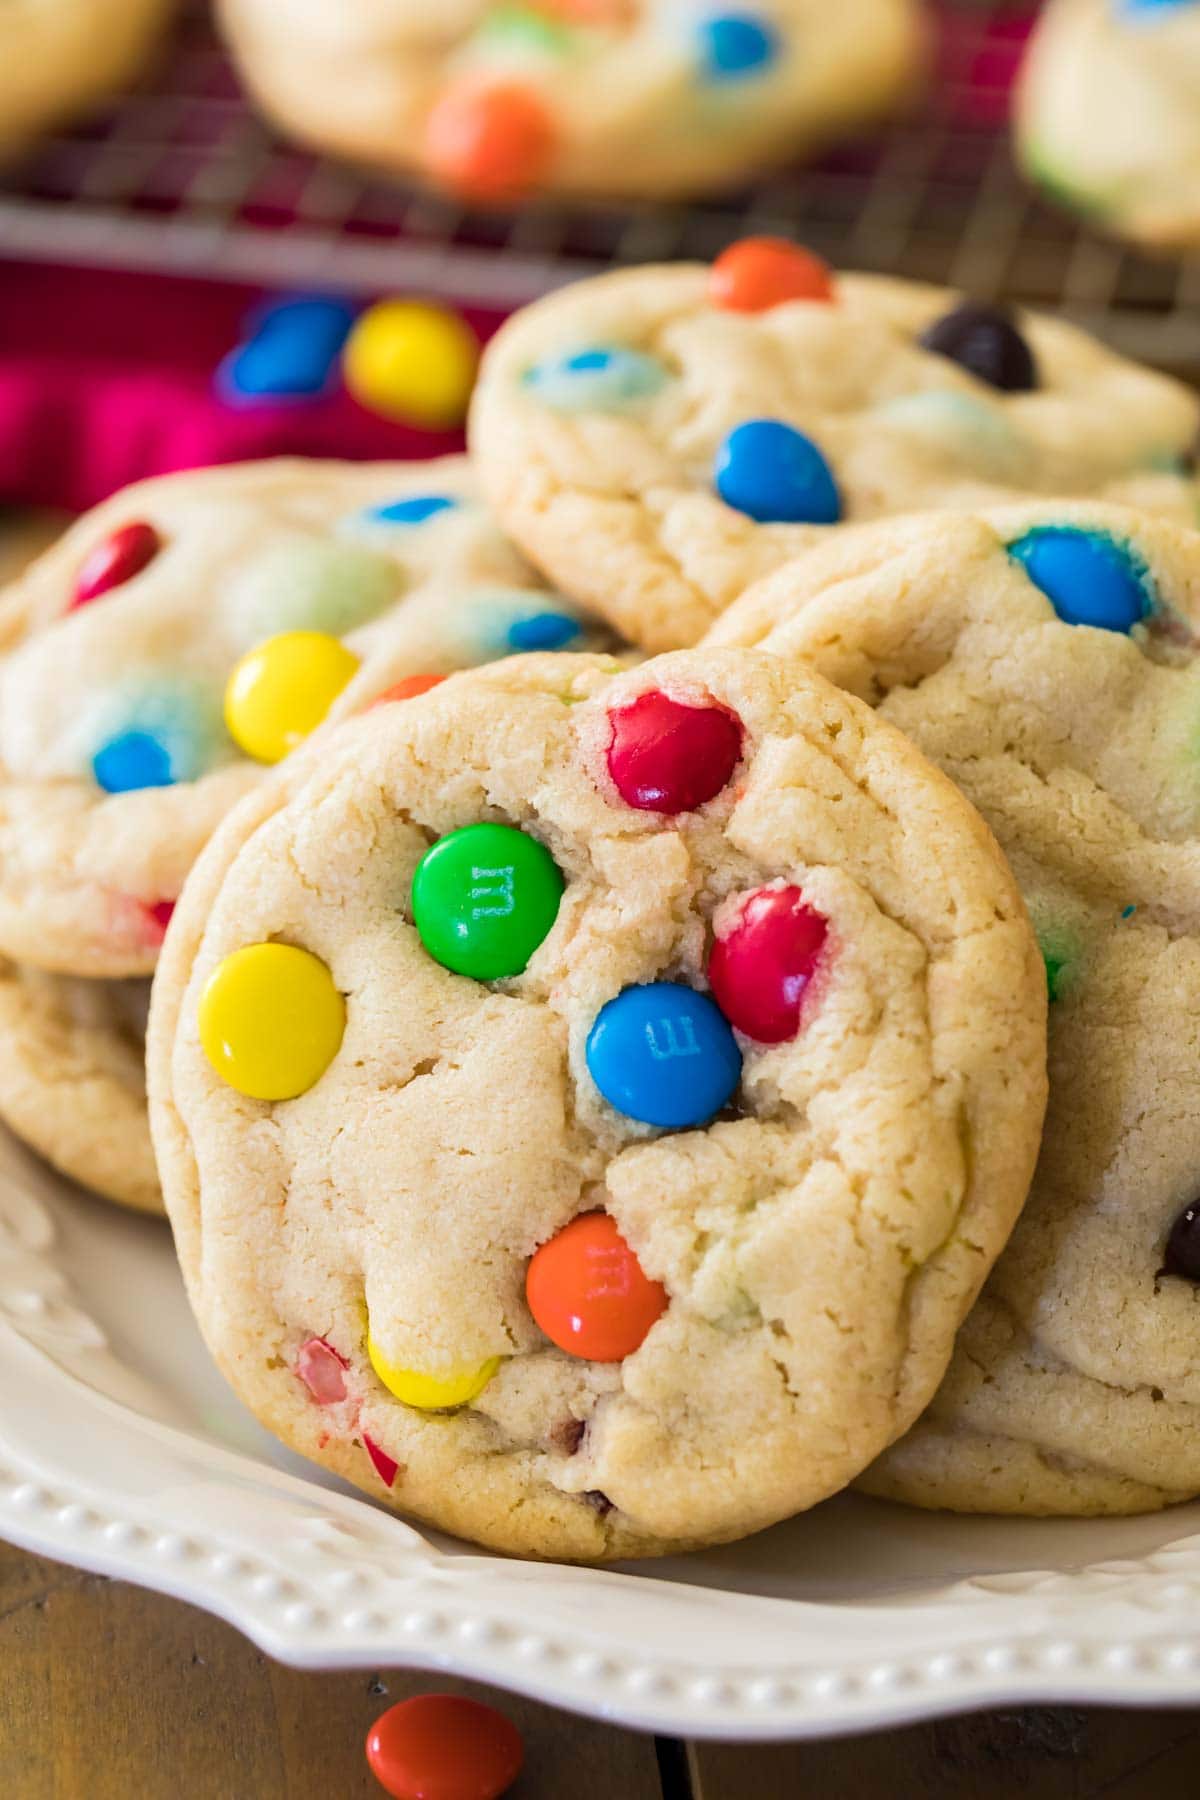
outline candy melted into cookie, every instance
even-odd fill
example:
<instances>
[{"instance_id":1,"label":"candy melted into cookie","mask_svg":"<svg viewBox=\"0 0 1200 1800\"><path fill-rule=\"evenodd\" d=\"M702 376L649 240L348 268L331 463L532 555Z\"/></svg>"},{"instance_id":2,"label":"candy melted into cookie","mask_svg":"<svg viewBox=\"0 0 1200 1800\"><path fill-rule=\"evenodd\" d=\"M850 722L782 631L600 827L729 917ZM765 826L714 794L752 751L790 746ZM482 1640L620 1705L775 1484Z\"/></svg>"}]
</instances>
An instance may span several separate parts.
<instances>
[{"instance_id":1,"label":"candy melted into cookie","mask_svg":"<svg viewBox=\"0 0 1200 1800\"><path fill-rule=\"evenodd\" d=\"M305 0L221 0L220 17L244 76L268 112L301 137L394 171L415 169L461 196L481 202L506 202L533 189L631 196L703 191L780 157L812 149L844 128L886 110L917 82L924 59L924 31L916 0L847 0L836 10L809 0L753 0L753 4L678 4L678 0L449 0L356 0L352 6L320 6Z\"/></svg>"},{"instance_id":2,"label":"candy melted into cookie","mask_svg":"<svg viewBox=\"0 0 1200 1800\"><path fill-rule=\"evenodd\" d=\"M355 710L397 683L427 683L454 669L526 649L576 649L609 641L567 600L550 592L504 538L479 500L464 458L421 465L276 461L169 477L130 488L80 521L0 602L0 954L52 970L99 977L145 974L153 968L170 910L195 855L230 805L327 718Z\"/></svg>"},{"instance_id":3,"label":"candy melted into cookie","mask_svg":"<svg viewBox=\"0 0 1200 1800\"><path fill-rule=\"evenodd\" d=\"M926 1505L992 1512L1101 1513L1145 1510L1200 1493L1200 1238L1195 1225L1200 1167L1200 535L1119 508L1056 503L971 517L929 516L851 532L760 584L718 622L711 639L801 657L878 708L951 776L992 825L1023 890L1041 942L1050 1007L1050 1101L1039 1171L1018 1228L962 1332L947 1378L923 1420L865 1478L869 1489Z\"/></svg>"},{"instance_id":4,"label":"candy melted into cookie","mask_svg":"<svg viewBox=\"0 0 1200 1800\"><path fill-rule=\"evenodd\" d=\"M1125 361L1060 320L969 304L948 290L870 276L834 275L809 254L780 240L753 238L731 246L711 265L648 266L573 284L515 315L487 348L473 405L471 439L485 489L504 526L553 580L615 622L626 636L654 651L693 643L744 588L839 525L927 507L970 508L1032 494L1099 496L1196 522L1198 491L1189 455L1200 421L1200 402L1181 384Z\"/></svg>"},{"instance_id":5,"label":"candy melted into cookie","mask_svg":"<svg viewBox=\"0 0 1200 1800\"><path fill-rule=\"evenodd\" d=\"M291 1445L417 1517L513 1552L592 1559L733 1538L810 1505L839 1488L916 1416L943 1372L953 1333L1013 1222L1033 1164L1044 1093L1044 975L1027 919L990 836L947 781L859 703L773 658L737 652L668 656L624 674L600 656L518 657L361 716L311 746L230 816L189 879L156 982L148 1058L156 1145L191 1299L212 1351L246 1403Z\"/></svg>"}]
</instances>

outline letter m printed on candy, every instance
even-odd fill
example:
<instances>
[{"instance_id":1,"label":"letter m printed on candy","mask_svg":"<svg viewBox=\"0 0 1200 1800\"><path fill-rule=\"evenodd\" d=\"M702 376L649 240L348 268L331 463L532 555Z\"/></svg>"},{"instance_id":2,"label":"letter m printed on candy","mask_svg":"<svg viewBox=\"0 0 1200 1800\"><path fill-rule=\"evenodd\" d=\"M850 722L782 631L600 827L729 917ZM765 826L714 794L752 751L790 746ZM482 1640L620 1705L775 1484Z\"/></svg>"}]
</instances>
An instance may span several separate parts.
<instances>
[{"instance_id":1,"label":"letter m printed on candy","mask_svg":"<svg viewBox=\"0 0 1200 1800\"><path fill-rule=\"evenodd\" d=\"M645 1028L646 1041L651 1056L657 1061L701 1055L701 1048L696 1037L694 1024L691 1018L686 1016L674 1018L664 1016L654 1021L647 1021Z\"/></svg>"}]
</instances>

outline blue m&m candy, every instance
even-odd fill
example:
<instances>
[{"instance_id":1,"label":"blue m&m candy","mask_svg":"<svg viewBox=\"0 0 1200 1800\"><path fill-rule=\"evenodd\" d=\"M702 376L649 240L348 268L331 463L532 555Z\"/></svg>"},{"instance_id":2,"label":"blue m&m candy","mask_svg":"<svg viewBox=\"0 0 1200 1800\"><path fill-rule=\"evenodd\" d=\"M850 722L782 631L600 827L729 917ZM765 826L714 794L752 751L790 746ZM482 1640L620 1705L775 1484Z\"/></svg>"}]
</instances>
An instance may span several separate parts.
<instances>
[{"instance_id":1,"label":"blue m&m candy","mask_svg":"<svg viewBox=\"0 0 1200 1800\"><path fill-rule=\"evenodd\" d=\"M672 1130L704 1125L729 1102L740 1081L742 1060L732 1029L712 999L679 983L658 982L626 988L600 1010L585 1045L588 1070L603 1098L619 1112L643 1123Z\"/></svg>"},{"instance_id":2,"label":"blue m&m candy","mask_svg":"<svg viewBox=\"0 0 1200 1800\"><path fill-rule=\"evenodd\" d=\"M91 770L98 785L108 793L121 793L196 780L209 765L221 734L219 710L204 683L164 677L103 695L91 728Z\"/></svg>"},{"instance_id":3,"label":"blue m&m candy","mask_svg":"<svg viewBox=\"0 0 1200 1800\"><path fill-rule=\"evenodd\" d=\"M135 729L120 733L101 746L93 756L93 772L98 785L108 793L117 793L170 785L175 781L169 750L166 745L150 732Z\"/></svg>"},{"instance_id":4,"label":"blue m&m candy","mask_svg":"<svg viewBox=\"0 0 1200 1800\"><path fill-rule=\"evenodd\" d=\"M1146 15L1152 17L1162 14L1169 14L1177 10L1183 10L1196 4L1198 0L1119 0L1118 10L1123 14L1130 16Z\"/></svg>"},{"instance_id":5,"label":"blue m&m candy","mask_svg":"<svg viewBox=\"0 0 1200 1800\"><path fill-rule=\"evenodd\" d=\"M780 522L831 524L839 522L842 512L840 496L829 465L816 445L799 431L781 421L762 419L743 422L728 434L718 450L715 468L715 486L725 503L761 523Z\"/></svg>"},{"instance_id":6,"label":"blue m&m candy","mask_svg":"<svg viewBox=\"0 0 1200 1800\"><path fill-rule=\"evenodd\" d=\"M668 370L658 359L646 353L622 347L591 346L550 359L527 370L523 382L546 405L559 412L592 411L615 411L657 394L668 378Z\"/></svg>"},{"instance_id":7,"label":"blue m&m candy","mask_svg":"<svg viewBox=\"0 0 1200 1800\"><path fill-rule=\"evenodd\" d=\"M768 69L779 55L780 41L775 28L765 19L751 12L714 15L702 21L698 29L703 73L708 80L715 82L736 80Z\"/></svg>"},{"instance_id":8,"label":"blue m&m candy","mask_svg":"<svg viewBox=\"0 0 1200 1800\"><path fill-rule=\"evenodd\" d=\"M564 649L581 636L580 621L566 614L550 610L544 610L530 613L513 621L506 634L508 647L515 652L554 651Z\"/></svg>"},{"instance_id":9,"label":"blue m&m candy","mask_svg":"<svg viewBox=\"0 0 1200 1800\"><path fill-rule=\"evenodd\" d=\"M367 522L399 526L419 526L460 504L455 497L443 494L410 495L367 509L362 516Z\"/></svg>"},{"instance_id":10,"label":"blue m&m candy","mask_svg":"<svg viewBox=\"0 0 1200 1800\"><path fill-rule=\"evenodd\" d=\"M1149 573L1130 549L1103 532L1070 526L1036 527L1007 545L1008 554L1022 565L1031 581L1044 593L1063 622L1126 633L1154 609L1155 595Z\"/></svg>"},{"instance_id":11,"label":"blue m&m candy","mask_svg":"<svg viewBox=\"0 0 1200 1800\"><path fill-rule=\"evenodd\" d=\"M336 362L355 319L355 309L345 300L319 296L294 296L267 306L252 316L245 341L224 360L217 373L218 392L234 403L312 399L320 395L333 384Z\"/></svg>"}]
</instances>

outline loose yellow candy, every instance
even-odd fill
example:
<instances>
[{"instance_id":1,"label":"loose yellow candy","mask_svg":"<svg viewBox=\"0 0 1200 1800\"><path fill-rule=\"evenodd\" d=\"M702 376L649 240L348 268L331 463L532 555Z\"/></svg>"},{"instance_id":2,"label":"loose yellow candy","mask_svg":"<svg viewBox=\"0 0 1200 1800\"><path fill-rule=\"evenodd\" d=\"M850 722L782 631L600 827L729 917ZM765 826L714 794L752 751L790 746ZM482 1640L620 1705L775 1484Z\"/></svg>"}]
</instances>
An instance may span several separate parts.
<instances>
[{"instance_id":1,"label":"loose yellow candy","mask_svg":"<svg viewBox=\"0 0 1200 1800\"><path fill-rule=\"evenodd\" d=\"M350 334L343 355L343 369L347 390L364 406L391 419L436 429L458 426L465 416L479 358L478 342L468 325L455 313L437 305L413 300L390 299L377 303L362 314Z\"/></svg>"},{"instance_id":2,"label":"loose yellow candy","mask_svg":"<svg viewBox=\"0 0 1200 1800\"><path fill-rule=\"evenodd\" d=\"M247 755L263 763L277 763L323 722L330 708L359 668L359 659L335 637L318 631L293 631L270 637L245 654L236 664L227 683L224 707L226 725L237 746Z\"/></svg>"},{"instance_id":3,"label":"loose yellow candy","mask_svg":"<svg viewBox=\"0 0 1200 1800\"><path fill-rule=\"evenodd\" d=\"M385 1359L374 1339L368 1335L368 1354L376 1374L393 1395L409 1406L423 1410L440 1410L462 1406L475 1398L495 1375L500 1358L492 1357L476 1367L457 1370L438 1375L398 1368Z\"/></svg>"},{"instance_id":4,"label":"loose yellow candy","mask_svg":"<svg viewBox=\"0 0 1200 1800\"><path fill-rule=\"evenodd\" d=\"M259 1100L282 1100L297 1097L316 1083L337 1054L345 1027L345 1004L325 963L308 951L281 943L258 943L233 952L214 969L201 994L198 1021L202 1047L215 1072L236 1091Z\"/></svg>"}]
</instances>

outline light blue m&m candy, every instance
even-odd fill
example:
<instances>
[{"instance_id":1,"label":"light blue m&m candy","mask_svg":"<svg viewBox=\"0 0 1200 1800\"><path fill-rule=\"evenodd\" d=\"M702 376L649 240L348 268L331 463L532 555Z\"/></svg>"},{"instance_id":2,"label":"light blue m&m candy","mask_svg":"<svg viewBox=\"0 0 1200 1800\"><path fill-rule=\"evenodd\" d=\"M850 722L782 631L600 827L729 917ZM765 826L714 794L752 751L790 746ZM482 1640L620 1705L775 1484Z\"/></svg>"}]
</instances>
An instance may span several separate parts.
<instances>
[{"instance_id":1,"label":"light blue m&m candy","mask_svg":"<svg viewBox=\"0 0 1200 1800\"><path fill-rule=\"evenodd\" d=\"M1178 10L1184 10L1197 4L1197 0L1118 0L1117 11L1124 16L1149 20L1161 16L1166 16Z\"/></svg>"},{"instance_id":2,"label":"light blue m&m candy","mask_svg":"<svg viewBox=\"0 0 1200 1800\"><path fill-rule=\"evenodd\" d=\"M616 411L655 395L668 379L668 370L658 359L646 353L619 346L590 346L552 358L525 371L524 384L546 405L559 412Z\"/></svg>"},{"instance_id":3,"label":"light blue m&m candy","mask_svg":"<svg viewBox=\"0 0 1200 1800\"><path fill-rule=\"evenodd\" d=\"M672 1130L704 1125L729 1102L740 1081L742 1060L732 1029L712 999L679 983L658 982L626 988L600 1010L585 1045L588 1070L603 1098L619 1112L642 1123Z\"/></svg>"},{"instance_id":4,"label":"light blue m&m candy","mask_svg":"<svg viewBox=\"0 0 1200 1800\"><path fill-rule=\"evenodd\" d=\"M1149 572L1131 550L1105 533L1072 526L1037 526L1006 546L1009 555L1022 565L1031 581L1045 594L1064 623L1127 633L1153 610L1156 598Z\"/></svg>"},{"instance_id":5,"label":"light blue m&m candy","mask_svg":"<svg viewBox=\"0 0 1200 1800\"><path fill-rule=\"evenodd\" d=\"M778 57L780 50L779 34L767 19L751 12L712 15L698 26L703 75L714 82L729 82L764 72Z\"/></svg>"},{"instance_id":6,"label":"light blue m&m candy","mask_svg":"<svg viewBox=\"0 0 1200 1800\"><path fill-rule=\"evenodd\" d=\"M779 420L761 419L743 422L731 431L718 449L715 468L715 486L725 503L760 523L775 522L835 524L842 515L840 495L828 464L817 446L805 435Z\"/></svg>"}]
</instances>

